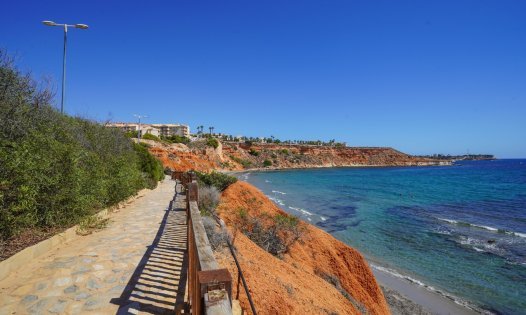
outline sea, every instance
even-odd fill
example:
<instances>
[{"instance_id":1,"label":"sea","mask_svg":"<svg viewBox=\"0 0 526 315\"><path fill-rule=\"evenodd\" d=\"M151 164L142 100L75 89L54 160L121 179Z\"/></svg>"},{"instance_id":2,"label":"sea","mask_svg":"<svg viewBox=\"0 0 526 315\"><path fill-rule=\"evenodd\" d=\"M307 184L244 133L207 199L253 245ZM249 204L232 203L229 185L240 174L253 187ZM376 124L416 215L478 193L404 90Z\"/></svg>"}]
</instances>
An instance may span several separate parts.
<instances>
[{"instance_id":1,"label":"sea","mask_svg":"<svg viewBox=\"0 0 526 315\"><path fill-rule=\"evenodd\" d=\"M411 282L426 289L445 296L459 304L485 313L506 314L526 314L526 159L503 159L487 161L458 161L453 166L419 167L331 168L267 171L244 173L237 175L256 186L285 211L315 225L362 252L374 268Z\"/></svg>"}]
</instances>

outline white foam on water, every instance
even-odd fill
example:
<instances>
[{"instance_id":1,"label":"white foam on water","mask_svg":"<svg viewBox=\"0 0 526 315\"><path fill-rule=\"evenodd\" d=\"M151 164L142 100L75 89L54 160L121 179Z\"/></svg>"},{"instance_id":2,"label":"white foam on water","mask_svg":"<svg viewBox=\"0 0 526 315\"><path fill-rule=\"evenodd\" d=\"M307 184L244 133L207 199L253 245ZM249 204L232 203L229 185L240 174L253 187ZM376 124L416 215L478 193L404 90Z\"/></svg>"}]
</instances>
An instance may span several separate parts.
<instances>
[{"instance_id":1,"label":"white foam on water","mask_svg":"<svg viewBox=\"0 0 526 315\"><path fill-rule=\"evenodd\" d=\"M281 200L277 198L269 196L267 196L269 199L281 206L285 206L285 203Z\"/></svg>"},{"instance_id":2,"label":"white foam on water","mask_svg":"<svg viewBox=\"0 0 526 315\"><path fill-rule=\"evenodd\" d=\"M328 219L322 216L320 216L320 218L322 221L326 221Z\"/></svg>"},{"instance_id":3,"label":"white foam on water","mask_svg":"<svg viewBox=\"0 0 526 315\"><path fill-rule=\"evenodd\" d=\"M303 214L310 216L311 216L314 214L306 210L301 208L293 207L289 206L289 209L291 209L302 213Z\"/></svg>"},{"instance_id":4,"label":"white foam on water","mask_svg":"<svg viewBox=\"0 0 526 315\"><path fill-rule=\"evenodd\" d=\"M513 236L524 238L526 238L526 233L522 233L506 230L501 229L489 226L470 223L468 222L463 222L451 219L443 218L437 218L438 220L446 222L451 224L458 225L463 225L477 228L482 229L496 233L502 233Z\"/></svg>"},{"instance_id":5,"label":"white foam on water","mask_svg":"<svg viewBox=\"0 0 526 315\"><path fill-rule=\"evenodd\" d=\"M275 190L272 190L273 193L277 194L286 195L287 193Z\"/></svg>"},{"instance_id":6,"label":"white foam on water","mask_svg":"<svg viewBox=\"0 0 526 315\"><path fill-rule=\"evenodd\" d=\"M438 220L450 223L451 224L457 224L458 222L458 221L450 219L442 218L437 218Z\"/></svg>"}]
</instances>

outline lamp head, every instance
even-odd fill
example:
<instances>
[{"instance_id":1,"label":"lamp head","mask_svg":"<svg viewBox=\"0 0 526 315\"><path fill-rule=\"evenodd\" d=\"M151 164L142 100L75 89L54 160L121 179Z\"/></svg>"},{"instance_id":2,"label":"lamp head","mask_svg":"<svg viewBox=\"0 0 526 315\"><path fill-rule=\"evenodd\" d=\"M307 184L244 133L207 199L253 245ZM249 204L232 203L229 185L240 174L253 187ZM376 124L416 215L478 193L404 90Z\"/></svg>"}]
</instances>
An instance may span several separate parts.
<instances>
[{"instance_id":1,"label":"lamp head","mask_svg":"<svg viewBox=\"0 0 526 315\"><path fill-rule=\"evenodd\" d=\"M43 24L49 26L55 26L58 24L52 21L49 21L45 20L47 21L42 21Z\"/></svg>"},{"instance_id":2,"label":"lamp head","mask_svg":"<svg viewBox=\"0 0 526 315\"><path fill-rule=\"evenodd\" d=\"M75 27L81 29L88 29L88 25L84 24L75 24Z\"/></svg>"}]
</instances>

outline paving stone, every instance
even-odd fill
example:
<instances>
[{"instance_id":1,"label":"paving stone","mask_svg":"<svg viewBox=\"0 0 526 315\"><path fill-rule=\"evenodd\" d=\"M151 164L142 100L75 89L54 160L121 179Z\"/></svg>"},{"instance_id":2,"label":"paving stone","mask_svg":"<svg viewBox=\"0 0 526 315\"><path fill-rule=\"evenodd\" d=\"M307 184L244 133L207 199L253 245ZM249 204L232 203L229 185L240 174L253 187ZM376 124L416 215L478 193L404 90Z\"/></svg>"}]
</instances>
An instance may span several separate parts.
<instances>
[{"instance_id":1,"label":"paving stone","mask_svg":"<svg viewBox=\"0 0 526 315\"><path fill-rule=\"evenodd\" d=\"M70 277L62 277L64 278L59 278L54 281L54 286L65 286L71 284L72 280Z\"/></svg>"},{"instance_id":2,"label":"paving stone","mask_svg":"<svg viewBox=\"0 0 526 315\"><path fill-rule=\"evenodd\" d=\"M106 283L111 284L117 281L117 278L113 276L107 278L103 281Z\"/></svg>"},{"instance_id":3,"label":"paving stone","mask_svg":"<svg viewBox=\"0 0 526 315\"><path fill-rule=\"evenodd\" d=\"M96 310L103 307L103 302L102 298L92 298L88 300L87 300L82 308L89 311L94 310Z\"/></svg>"},{"instance_id":4,"label":"paving stone","mask_svg":"<svg viewBox=\"0 0 526 315\"><path fill-rule=\"evenodd\" d=\"M75 295L74 299L77 301L83 300L88 298L92 295L86 292L81 292L76 295Z\"/></svg>"},{"instance_id":5,"label":"paving stone","mask_svg":"<svg viewBox=\"0 0 526 315\"><path fill-rule=\"evenodd\" d=\"M33 305L28 309L26 310L31 314L43 314L46 306L49 300L45 299L42 299Z\"/></svg>"},{"instance_id":6,"label":"paving stone","mask_svg":"<svg viewBox=\"0 0 526 315\"><path fill-rule=\"evenodd\" d=\"M87 272L91 270L90 268L83 266L80 267L76 269L72 273L72 275L82 274Z\"/></svg>"},{"instance_id":7,"label":"paving stone","mask_svg":"<svg viewBox=\"0 0 526 315\"><path fill-rule=\"evenodd\" d=\"M45 289L48 285L47 283L43 282L36 285L36 290L40 291L41 290Z\"/></svg>"},{"instance_id":8,"label":"paving stone","mask_svg":"<svg viewBox=\"0 0 526 315\"><path fill-rule=\"evenodd\" d=\"M74 285L70 286L65 289L64 288L64 293L69 294L74 293L78 291L78 287L77 285Z\"/></svg>"},{"instance_id":9,"label":"paving stone","mask_svg":"<svg viewBox=\"0 0 526 315\"><path fill-rule=\"evenodd\" d=\"M21 303L26 305L31 303L37 300L38 300L38 296L34 295L26 295L21 301Z\"/></svg>"},{"instance_id":10,"label":"paving stone","mask_svg":"<svg viewBox=\"0 0 526 315\"><path fill-rule=\"evenodd\" d=\"M89 280L88 281L86 285L88 289L92 290L99 289L100 287L100 286L95 280L91 279Z\"/></svg>"},{"instance_id":11,"label":"paving stone","mask_svg":"<svg viewBox=\"0 0 526 315\"><path fill-rule=\"evenodd\" d=\"M63 314L66 307L68 303L67 300L63 300L61 299L54 303L52 307L47 310L51 313L58 314Z\"/></svg>"},{"instance_id":12,"label":"paving stone","mask_svg":"<svg viewBox=\"0 0 526 315\"><path fill-rule=\"evenodd\" d=\"M104 268L104 266L100 264L96 264L92 266L93 268L93 270L100 271L98 270L103 270Z\"/></svg>"}]
</instances>

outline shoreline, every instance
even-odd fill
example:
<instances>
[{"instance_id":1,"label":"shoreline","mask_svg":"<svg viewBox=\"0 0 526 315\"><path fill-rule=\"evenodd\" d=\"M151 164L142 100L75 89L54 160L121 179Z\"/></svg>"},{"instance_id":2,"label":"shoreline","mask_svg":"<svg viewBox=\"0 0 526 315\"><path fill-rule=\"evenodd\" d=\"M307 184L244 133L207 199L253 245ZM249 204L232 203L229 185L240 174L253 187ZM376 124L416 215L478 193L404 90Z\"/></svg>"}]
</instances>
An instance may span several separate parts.
<instances>
[{"instance_id":1,"label":"shoreline","mask_svg":"<svg viewBox=\"0 0 526 315\"><path fill-rule=\"evenodd\" d=\"M294 167L274 168L270 167L260 168L254 168L239 170L217 170L220 172L231 175L250 172L257 172L280 171L305 170L317 169L342 168L389 168L412 167L440 167L455 166L451 163L449 164L436 164L414 165L415 164L407 165L357 165L323 166L314 166Z\"/></svg>"},{"instance_id":2,"label":"shoreline","mask_svg":"<svg viewBox=\"0 0 526 315\"><path fill-rule=\"evenodd\" d=\"M487 314L492 314L490 312L465 305L451 296L446 296L430 290L425 287L396 276L386 271L377 268L366 258L377 281L384 291L384 295L390 307L393 314L435 314L444 315L453 314L464 315Z\"/></svg>"}]
</instances>

